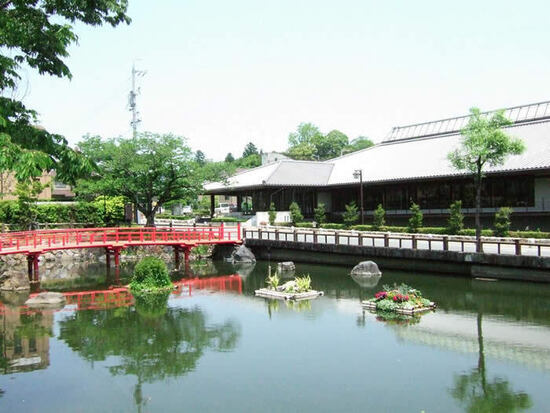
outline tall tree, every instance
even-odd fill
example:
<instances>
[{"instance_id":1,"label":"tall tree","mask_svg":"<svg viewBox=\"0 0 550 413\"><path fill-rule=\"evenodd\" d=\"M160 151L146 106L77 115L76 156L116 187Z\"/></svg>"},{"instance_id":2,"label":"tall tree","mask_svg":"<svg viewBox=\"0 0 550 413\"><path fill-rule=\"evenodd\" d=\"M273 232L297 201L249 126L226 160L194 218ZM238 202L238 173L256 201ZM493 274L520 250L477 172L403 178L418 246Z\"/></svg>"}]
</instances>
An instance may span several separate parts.
<instances>
[{"instance_id":1,"label":"tall tree","mask_svg":"<svg viewBox=\"0 0 550 413\"><path fill-rule=\"evenodd\" d=\"M197 150L195 153L195 163L196 161L199 166L204 166L206 163L206 158L205 154L201 150Z\"/></svg>"},{"instance_id":2,"label":"tall tree","mask_svg":"<svg viewBox=\"0 0 550 413\"><path fill-rule=\"evenodd\" d=\"M41 0L25 1L7 0L0 2L0 171L13 171L19 180L27 180L41 175L44 170L55 169L57 173L57 179L72 183L76 177L91 172L92 166L83 156L69 147L66 139L61 136L36 127L37 113L25 107L22 102L5 96L12 90L16 89L21 78L19 73L22 63L36 70L41 74L71 78L71 73L64 60L68 55L68 47L78 40L72 25L78 22L90 25L97 26L107 23L114 26L124 22L129 24L130 20L126 13L128 0L102 0L77 2L70 0Z\"/></svg>"},{"instance_id":3,"label":"tall tree","mask_svg":"<svg viewBox=\"0 0 550 413\"><path fill-rule=\"evenodd\" d=\"M259 155L259 153L257 147L251 142L249 142L245 147L242 157L245 158L251 155Z\"/></svg>"},{"instance_id":4,"label":"tall tree","mask_svg":"<svg viewBox=\"0 0 550 413\"><path fill-rule=\"evenodd\" d=\"M521 140L508 135L501 129L511 124L510 120L505 117L503 110L498 111L489 116L484 114L477 108L471 108L471 116L467 125L461 132L462 138L461 147L448 154L448 158L453 166L458 170L470 172L473 176L476 193L475 204L476 209L475 216L477 252L481 252L481 225L480 221L482 181L485 175L485 169L489 166L498 166L503 164L509 155L517 155L523 153L525 146Z\"/></svg>"},{"instance_id":5,"label":"tall tree","mask_svg":"<svg viewBox=\"0 0 550 413\"><path fill-rule=\"evenodd\" d=\"M235 160L235 159L231 153L228 153L225 158L225 162L230 163L234 162Z\"/></svg>"},{"instance_id":6,"label":"tall tree","mask_svg":"<svg viewBox=\"0 0 550 413\"><path fill-rule=\"evenodd\" d=\"M322 160L330 159L341 155L343 150L349 143L349 138L343 133L337 130L332 130L325 136L316 137L313 141L314 145L316 149L316 155L317 159Z\"/></svg>"},{"instance_id":7,"label":"tall tree","mask_svg":"<svg viewBox=\"0 0 550 413\"><path fill-rule=\"evenodd\" d=\"M160 135L149 133L140 133L135 138L125 139L121 138L104 140L98 137L88 137L79 145L84 154L97 163L98 167L99 179L92 182L88 180L80 180L75 189L80 196L85 191L93 192L97 195L105 194L110 195L123 195L134 202L137 207L145 216L147 220L146 226L153 226L155 214L162 205L170 201L179 200L196 196L202 188L203 174L197 173L197 165L194 161L191 150L186 144L185 139L174 135Z\"/></svg>"}]
</instances>

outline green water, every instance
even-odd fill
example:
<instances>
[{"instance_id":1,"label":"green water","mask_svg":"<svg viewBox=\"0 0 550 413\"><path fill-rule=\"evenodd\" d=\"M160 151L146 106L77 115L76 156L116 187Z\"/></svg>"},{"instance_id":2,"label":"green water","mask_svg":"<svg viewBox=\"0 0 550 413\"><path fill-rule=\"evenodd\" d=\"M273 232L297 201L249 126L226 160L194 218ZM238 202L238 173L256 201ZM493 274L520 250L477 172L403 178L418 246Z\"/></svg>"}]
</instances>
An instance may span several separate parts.
<instances>
[{"instance_id":1,"label":"green water","mask_svg":"<svg viewBox=\"0 0 550 413\"><path fill-rule=\"evenodd\" d=\"M550 285L509 282L483 282L463 278L400 272L385 272L378 286L367 288L355 284L344 267L297 265L297 273L311 273L313 288L325 291L325 297L295 304L253 297L255 289L263 285L268 265L262 261L253 268L236 269L226 264L197 266L192 269L204 277L241 273L242 281L223 291L194 288L155 302L142 302L105 310L79 310L72 304L59 311L30 312L17 306L17 298L5 296L2 316L0 396L0 410L13 412L182 411L271 411L476 412L549 411L550 357ZM418 318L382 320L361 309L360 302L389 283L409 283L439 304L437 311ZM53 285L60 290L103 288L111 282L98 266L96 273L91 268L82 280Z\"/></svg>"}]
</instances>

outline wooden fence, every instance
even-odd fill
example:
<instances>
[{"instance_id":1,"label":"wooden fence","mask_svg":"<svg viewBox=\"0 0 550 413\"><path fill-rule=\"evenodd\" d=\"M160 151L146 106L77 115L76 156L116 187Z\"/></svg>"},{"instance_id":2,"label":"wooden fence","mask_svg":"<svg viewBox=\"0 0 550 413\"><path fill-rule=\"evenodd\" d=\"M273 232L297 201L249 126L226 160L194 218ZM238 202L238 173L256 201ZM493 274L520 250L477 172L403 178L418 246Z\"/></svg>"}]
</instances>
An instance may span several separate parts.
<instances>
[{"instance_id":1,"label":"wooden fence","mask_svg":"<svg viewBox=\"0 0 550 413\"><path fill-rule=\"evenodd\" d=\"M468 253L474 253L476 249L476 237L464 236L375 232L295 228L259 228L243 228L243 238L250 238L281 241L298 242L306 242L319 244L349 245L394 248L403 248L436 251L448 251ZM481 245L483 253L494 254L518 255L546 257L550 257L550 240L543 239L502 238L492 237L482 237Z\"/></svg>"}]
</instances>

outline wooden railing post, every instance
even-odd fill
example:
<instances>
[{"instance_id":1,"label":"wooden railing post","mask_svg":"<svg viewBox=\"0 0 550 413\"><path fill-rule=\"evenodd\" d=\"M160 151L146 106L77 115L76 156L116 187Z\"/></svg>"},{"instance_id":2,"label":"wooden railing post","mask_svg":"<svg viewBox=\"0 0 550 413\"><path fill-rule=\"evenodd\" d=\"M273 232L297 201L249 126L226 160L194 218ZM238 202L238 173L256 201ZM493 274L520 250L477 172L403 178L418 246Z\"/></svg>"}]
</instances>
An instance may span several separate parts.
<instances>
[{"instance_id":1,"label":"wooden railing post","mask_svg":"<svg viewBox=\"0 0 550 413\"><path fill-rule=\"evenodd\" d=\"M298 241L297 233L297 229L295 228L294 227L293 234L293 241L296 242Z\"/></svg>"},{"instance_id":2,"label":"wooden railing post","mask_svg":"<svg viewBox=\"0 0 550 413\"><path fill-rule=\"evenodd\" d=\"M417 249L417 242L416 235L413 234L411 237L412 247L411 245L412 249Z\"/></svg>"},{"instance_id":3,"label":"wooden railing post","mask_svg":"<svg viewBox=\"0 0 550 413\"><path fill-rule=\"evenodd\" d=\"M389 247L389 235L390 234L386 233L384 235L384 247Z\"/></svg>"},{"instance_id":4,"label":"wooden railing post","mask_svg":"<svg viewBox=\"0 0 550 413\"><path fill-rule=\"evenodd\" d=\"M443 249L444 251L448 251L449 249L449 237L446 235L442 237L443 241Z\"/></svg>"},{"instance_id":5,"label":"wooden railing post","mask_svg":"<svg viewBox=\"0 0 550 413\"><path fill-rule=\"evenodd\" d=\"M521 244L519 239L515 239L514 241L515 245L515 255L521 255Z\"/></svg>"},{"instance_id":6,"label":"wooden railing post","mask_svg":"<svg viewBox=\"0 0 550 413\"><path fill-rule=\"evenodd\" d=\"M318 240L318 237L317 230L313 230L313 243L316 244L317 244Z\"/></svg>"},{"instance_id":7,"label":"wooden railing post","mask_svg":"<svg viewBox=\"0 0 550 413\"><path fill-rule=\"evenodd\" d=\"M339 243L339 234L335 229L334 236L335 240L335 244L338 245Z\"/></svg>"}]
</instances>

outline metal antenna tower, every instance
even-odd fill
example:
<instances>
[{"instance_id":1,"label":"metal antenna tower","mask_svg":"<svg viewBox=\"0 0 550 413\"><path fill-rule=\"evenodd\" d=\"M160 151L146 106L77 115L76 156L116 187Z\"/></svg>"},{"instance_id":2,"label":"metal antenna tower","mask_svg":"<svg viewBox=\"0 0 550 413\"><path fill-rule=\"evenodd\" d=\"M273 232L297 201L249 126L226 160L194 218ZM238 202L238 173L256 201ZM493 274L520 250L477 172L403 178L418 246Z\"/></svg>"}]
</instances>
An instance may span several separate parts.
<instances>
[{"instance_id":1,"label":"metal antenna tower","mask_svg":"<svg viewBox=\"0 0 550 413\"><path fill-rule=\"evenodd\" d=\"M133 131L133 137L137 136L137 127L141 120L139 117L139 113L137 110L136 98L140 92L140 88L136 89L136 77L143 77L146 73L146 71L136 70L135 63L132 66L132 88L129 94L128 103L129 109L132 114L132 119L130 123Z\"/></svg>"}]
</instances>

